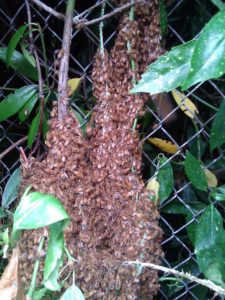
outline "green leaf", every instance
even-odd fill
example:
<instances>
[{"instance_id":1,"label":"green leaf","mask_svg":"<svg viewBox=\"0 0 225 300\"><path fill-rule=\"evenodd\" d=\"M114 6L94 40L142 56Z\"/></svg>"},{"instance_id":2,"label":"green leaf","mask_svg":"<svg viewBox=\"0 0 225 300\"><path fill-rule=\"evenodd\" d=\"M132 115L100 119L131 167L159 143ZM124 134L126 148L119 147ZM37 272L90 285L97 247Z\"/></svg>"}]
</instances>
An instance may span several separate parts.
<instances>
[{"instance_id":1,"label":"green leaf","mask_svg":"<svg viewBox=\"0 0 225 300\"><path fill-rule=\"evenodd\" d=\"M209 141L210 143L210 147L211 151L225 143L225 117L224 119L225 113L225 100L223 100L221 104L214 120L212 124Z\"/></svg>"},{"instance_id":2,"label":"green leaf","mask_svg":"<svg viewBox=\"0 0 225 300\"><path fill-rule=\"evenodd\" d=\"M33 296L32 300L41 300L46 299L43 297L45 297L48 290L45 288L40 288L42 289L35 290Z\"/></svg>"},{"instance_id":3,"label":"green leaf","mask_svg":"<svg viewBox=\"0 0 225 300\"><path fill-rule=\"evenodd\" d=\"M85 300L84 296L81 290L74 284L68 288L64 293L60 299L61 300Z\"/></svg>"},{"instance_id":4,"label":"green leaf","mask_svg":"<svg viewBox=\"0 0 225 300\"><path fill-rule=\"evenodd\" d=\"M19 112L18 114L20 122L24 122L30 114L34 107L38 99L38 93L35 93L23 107Z\"/></svg>"},{"instance_id":5,"label":"green leaf","mask_svg":"<svg viewBox=\"0 0 225 300\"><path fill-rule=\"evenodd\" d=\"M21 49L24 56L30 64L34 67L36 67L36 64L34 56L30 54L28 50L27 51L27 46L23 40L21 43Z\"/></svg>"},{"instance_id":6,"label":"green leaf","mask_svg":"<svg viewBox=\"0 0 225 300\"><path fill-rule=\"evenodd\" d=\"M17 113L34 95L36 92L36 86L34 85L29 85L16 90L15 92L8 95L5 99L0 102L0 122L5 120Z\"/></svg>"},{"instance_id":7,"label":"green leaf","mask_svg":"<svg viewBox=\"0 0 225 300\"><path fill-rule=\"evenodd\" d=\"M59 272L59 271L63 264L64 242L64 238L63 231L66 226L67 226L68 222L68 215L67 218L52 225L50 225L50 232L48 246L45 263L44 272L44 283L45 287L49 289L54 291L58 291L60 290L60 286L58 282Z\"/></svg>"},{"instance_id":8,"label":"green leaf","mask_svg":"<svg viewBox=\"0 0 225 300\"><path fill-rule=\"evenodd\" d=\"M189 212L186 216L186 221L187 223L191 221L192 220L193 222L189 224L186 228L188 235L189 238L193 246L195 243L195 239L196 227L198 223L196 219L194 219L192 214L190 213Z\"/></svg>"},{"instance_id":9,"label":"green leaf","mask_svg":"<svg viewBox=\"0 0 225 300\"><path fill-rule=\"evenodd\" d=\"M207 181L206 176L200 163L188 150L186 153L185 165L184 163L185 168L185 172L188 178L194 186L200 190L206 191L207 189Z\"/></svg>"},{"instance_id":10,"label":"green leaf","mask_svg":"<svg viewBox=\"0 0 225 300\"><path fill-rule=\"evenodd\" d=\"M18 239L21 230L25 230L36 229L42 227L49 226L50 228L48 247L46 257L44 271L44 283L46 288L53 290L59 290L60 287L57 281L59 274L59 270L63 263L64 241L63 231L69 222L69 218L60 201L55 197L51 195L38 192L29 193L30 186L25 192L14 214L13 231L12 236L14 240Z\"/></svg>"},{"instance_id":11,"label":"green leaf","mask_svg":"<svg viewBox=\"0 0 225 300\"><path fill-rule=\"evenodd\" d=\"M31 193L23 195L19 204L14 214L13 232L20 230L25 230L35 229L50 225L59 221L64 220L69 218L60 201L55 197L51 195L38 192L31 192Z\"/></svg>"},{"instance_id":12,"label":"green leaf","mask_svg":"<svg viewBox=\"0 0 225 300\"><path fill-rule=\"evenodd\" d=\"M2 208L8 208L11 203L17 198L19 185L21 181L21 172L20 168L17 168L10 177L5 187L2 197Z\"/></svg>"},{"instance_id":13,"label":"green leaf","mask_svg":"<svg viewBox=\"0 0 225 300\"><path fill-rule=\"evenodd\" d=\"M38 73L36 67L33 67L21 53L15 50L14 50L12 55L11 58L9 65L11 67L16 71L17 71L28 78L35 81L38 81ZM5 47L0 47L0 60L2 60L5 64L6 62L6 56L7 48Z\"/></svg>"},{"instance_id":14,"label":"green leaf","mask_svg":"<svg viewBox=\"0 0 225 300\"><path fill-rule=\"evenodd\" d=\"M173 48L172 50L165 54L160 57L157 61L150 65L146 72L142 75L141 79L138 83L130 92L131 93L147 92L148 93L154 94L171 91L179 86L182 86L189 72L191 65L191 58L194 48L196 41L194 40Z\"/></svg>"},{"instance_id":15,"label":"green leaf","mask_svg":"<svg viewBox=\"0 0 225 300\"><path fill-rule=\"evenodd\" d=\"M15 32L9 42L7 49L6 58L6 63L8 67L10 64L11 59L14 51L15 50L17 45L22 37L28 25L23 25Z\"/></svg>"},{"instance_id":16,"label":"green leaf","mask_svg":"<svg viewBox=\"0 0 225 300\"><path fill-rule=\"evenodd\" d=\"M224 3L220 0L211 0L211 2L215 5L221 10L225 9L225 3Z\"/></svg>"},{"instance_id":17,"label":"green leaf","mask_svg":"<svg viewBox=\"0 0 225 300\"><path fill-rule=\"evenodd\" d=\"M38 112L38 113L32 121L28 134L28 146L31 148L36 136L37 135L40 122L40 112Z\"/></svg>"},{"instance_id":18,"label":"green leaf","mask_svg":"<svg viewBox=\"0 0 225 300\"><path fill-rule=\"evenodd\" d=\"M48 130L49 132L48 119L48 112L47 110L44 112L43 119L42 134L45 140Z\"/></svg>"},{"instance_id":19,"label":"green leaf","mask_svg":"<svg viewBox=\"0 0 225 300\"><path fill-rule=\"evenodd\" d=\"M193 53L191 60L191 67L190 72L185 82L182 87L182 89L186 89L195 84L199 82L202 82L212 78L217 78L221 76L225 73L225 33L224 29L225 17L225 10L216 14L208 23L203 29L195 45Z\"/></svg>"},{"instance_id":20,"label":"green leaf","mask_svg":"<svg viewBox=\"0 0 225 300\"><path fill-rule=\"evenodd\" d=\"M159 166L162 166L159 170L158 172L157 179L158 180L160 185L159 190L159 198L161 203L168 198L172 191L173 187L173 171L170 162L168 162L166 157L165 156L161 156L159 159Z\"/></svg>"},{"instance_id":21,"label":"green leaf","mask_svg":"<svg viewBox=\"0 0 225 300\"><path fill-rule=\"evenodd\" d=\"M164 36L167 34L168 30L167 14L166 11L165 2L164 0L160 0L159 2L159 6L160 20L161 35Z\"/></svg>"},{"instance_id":22,"label":"green leaf","mask_svg":"<svg viewBox=\"0 0 225 300\"><path fill-rule=\"evenodd\" d=\"M223 222L222 218L220 214L213 205L210 205L205 211L200 218L198 224L196 228L195 239L195 251L199 267L207 279L211 280L220 285L224 285L223 280L225 280L225 232L223 228Z\"/></svg>"},{"instance_id":23,"label":"green leaf","mask_svg":"<svg viewBox=\"0 0 225 300\"><path fill-rule=\"evenodd\" d=\"M225 201L225 185L221 185L223 186L219 186L217 189L210 193L210 196L214 199L218 201Z\"/></svg>"}]
</instances>

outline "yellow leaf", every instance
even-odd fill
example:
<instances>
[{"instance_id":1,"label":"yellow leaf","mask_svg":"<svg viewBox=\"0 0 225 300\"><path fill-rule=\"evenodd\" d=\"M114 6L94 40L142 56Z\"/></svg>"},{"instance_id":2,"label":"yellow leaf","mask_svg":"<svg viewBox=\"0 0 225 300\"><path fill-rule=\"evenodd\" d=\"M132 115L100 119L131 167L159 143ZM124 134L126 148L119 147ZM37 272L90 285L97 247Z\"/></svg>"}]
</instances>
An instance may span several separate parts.
<instances>
[{"instance_id":1,"label":"yellow leaf","mask_svg":"<svg viewBox=\"0 0 225 300\"><path fill-rule=\"evenodd\" d=\"M75 92L79 85L81 80L81 78L72 78L74 79L69 79L67 83L69 91L68 92L70 97L74 92Z\"/></svg>"},{"instance_id":2,"label":"yellow leaf","mask_svg":"<svg viewBox=\"0 0 225 300\"><path fill-rule=\"evenodd\" d=\"M189 117L193 119L196 113L198 113L198 110L194 103L188 98L185 98L186 96L175 89L175 90L172 91L172 94L174 99L179 106L182 111Z\"/></svg>"},{"instance_id":3,"label":"yellow leaf","mask_svg":"<svg viewBox=\"0 0 225 300\"><path fill-rule=\"evenodd\" d=\"M158 180L157 182L156 178L153 178L153 179L149 181L146 187L146 190L149 191L154 198L153 197L154 201L158 202L156 201L158 201L158 197L159 187L160 186Z\"/></svg>"},{"instance_id":4,"label":"yellow leaf","mask_svg":"<svg viewBox=\"0 0 225 300\"><path fill-rule=\"evenodd\" d=\"M218 183L216 176L211 171L207 169L204 170L207 180L208 186L209 187L217 187Z\"/></svg>"},{"instance_id":5,"label":"yellow leaf","mask_svg":"<svg viewBox=\"0 0 225 300\"><path fill-rule=\"evenodd\" d=\"M148 140L154 145L159 148L165 152L172 154L176 153L179 149L178 146L169 141L158 138L149 138Z\"/></svg>"}]
</instances>

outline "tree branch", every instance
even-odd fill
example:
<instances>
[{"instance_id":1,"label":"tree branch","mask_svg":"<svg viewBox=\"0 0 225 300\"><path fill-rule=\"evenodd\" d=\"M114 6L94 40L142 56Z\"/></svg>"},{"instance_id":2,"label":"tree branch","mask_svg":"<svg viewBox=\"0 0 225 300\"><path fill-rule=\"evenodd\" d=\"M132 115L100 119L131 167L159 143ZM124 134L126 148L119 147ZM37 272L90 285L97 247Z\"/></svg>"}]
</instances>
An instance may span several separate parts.
<instances>
[{"instance_id":1,"label":"tree branch","mask_svg":"<svg viewBox=\"0 0 225 300\"><path fill-rule=\"evenodd\" d=\"M190 274L182 272L172 269L158 265L150 263L145 263L138 261L127 261L122 264L127 265L128 265L144 267L150 268L155 270L162 271L166 273L170 273L189 280L192 282L195 282L208 288L220 295L225 295L225 289L215 284L211 281L210 280L200 279Z\"/></svg>"},{"instance_id":2,"label":"tree branch","mask_svg":"<svg viewBox=\"0 0 225 300\"><path fill-rule=\"evenodd\" d=\"M69 58L71 41L72 33L73 13L75 2L75 0L68 0L67 4L66 13L63 36L62 47L62 56L60 59L59 73L58 84L58 116L59 120L62 120L67 114L67 99L68 95L67 88L68 73L69 63Z\"/></svg>"},{"instance_id":3,"label":"tree branch","mask_svg":"<svg viewBox=\"0 0 225 300\"><path fill-rule=\"evenodd\" d=\"M144 3L147 1L145 0L135 0L134 3L128 3L121 6L115 9L111 12L105 15L95 19L89 21L83 18L82 18L84 14L85 13L101 4L105 2L106 1L101 1L98 3L94 5L87 10L78 15L73 18L73 24L78 28L82 28L86 26L89 26L111 17L131 7L133 4ZM39 0L31 0L31 1L43 9L57 18L61 20L65 20L65 16L62 14L56 11Z\"/></svg>"},{"instance_id":4,"label":"tree branch","mask_svg":"<svg viewBox=\"0 0 225 300\"><path fill-rule=\"evenodd\" d=\"M4 151L0 154L0 160L2 160L2 158L10 152L16 147L27 140L27 136L24 137L20 139L9 147Z\"/></svg>"}]
</instances>

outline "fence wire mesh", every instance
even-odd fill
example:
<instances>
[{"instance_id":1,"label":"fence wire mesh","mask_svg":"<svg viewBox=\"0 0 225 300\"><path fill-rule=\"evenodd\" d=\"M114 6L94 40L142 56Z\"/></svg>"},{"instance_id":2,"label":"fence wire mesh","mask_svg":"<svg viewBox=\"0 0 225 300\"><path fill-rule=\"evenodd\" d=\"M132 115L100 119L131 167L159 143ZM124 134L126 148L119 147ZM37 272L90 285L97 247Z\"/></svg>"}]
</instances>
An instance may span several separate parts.
<instances>
[{"instance_id":1,"label":"fence wire mesh","mask_svg":"<svg viewBox=\"0 0 225 300\"><path fill-rule=\"evenodd\" d=\"M205 112L195 119L195 131L189 132L187 136L178 138L180 127L186 126L186 121L182 118L168 126L167 121L168 115L162 120L150 104L146 110L151 114L155 124L144 137L143 168L146 181L151 179L157 166L155 158L148 150L148 138L158 136L179 145L179 151L175 154L167 156L169 161L184 158L187 147L196 143L201 135L206 141L209 137L207 128L213 120L216 112L209 107L211 103L219 103L225 97L218 81L208 81L188 90L188 95L197 105L199 110ZM160 223L164 233L162 244L165 255L163 259L163 265L178 270L186 270L197 276L201 275L196 266L197 264L193 248L187 241L187 228L191 228L191 224L198 222L197 217L202 211L195 212L186 199L195 196L188 194L190 183L180 177L178 173L172 195L161 206L161 218ZM70 59L70 77L82 77L81 94L73 103L74 108L79 110L79 103L85 99L90 112L94 104L91 95L91 79L90 75L94 56L99 44L98 27L93 25L80 30L76 29L73 32ZM169 26L166 44L167 48L184 42L190 39L200 31L195 25L195 20L198 16L198 11L204 11L205 18L199 21L203 26L213 13L209 5L205 6L205 1L192 0L194 1L177 0L170 3L167 8ZM8 152L0 161L0 182L2 190L13 172L19 165L19 146L23 146L26 152L30 152L25 141L10 151L10 147L27 134L30 124L30 118L24 123L20 124L17 118L11 118L0 124L0 153ZM63 22L31 2L32 16L33 21L40 24L45 37L49 77L51 80L54 72L54 50L60 49L62 41ZM2 0L0 6L0 47L6 47L13 33L27 21L25 2L21 0ZM163 284L156 299L201 299L196 290L197 284L179 278L176 283L167 286ZM0 95L1 100L13 89L29 84L29 80L13 70L6 68L4 64L0 63L1 68L0 79L1 84ZM104 45L108 50L113 43L116 33L117 18L113 18L106 21L104 33ZM180 215L165 214L162 209L166 207L175 200L189 211L189 216L186 220ZM75 15L80 13L99 1L77 1ZM64 12L66 0L44 1L58 12ZM211 168L218 162L224 159L224 152L220 151L216 157L212 157L207 167ZM94 8L86 13L84 17L90 19L99 16L99 9ZM108 0L106 8L108 13L113 9L113 5ZM175 106L170 114L176 114L180 108ZM40 52L39 42L38 35L36 35L37 48ZM39 56L42 60L42 52Z\"/></svg>"}]
</instances>

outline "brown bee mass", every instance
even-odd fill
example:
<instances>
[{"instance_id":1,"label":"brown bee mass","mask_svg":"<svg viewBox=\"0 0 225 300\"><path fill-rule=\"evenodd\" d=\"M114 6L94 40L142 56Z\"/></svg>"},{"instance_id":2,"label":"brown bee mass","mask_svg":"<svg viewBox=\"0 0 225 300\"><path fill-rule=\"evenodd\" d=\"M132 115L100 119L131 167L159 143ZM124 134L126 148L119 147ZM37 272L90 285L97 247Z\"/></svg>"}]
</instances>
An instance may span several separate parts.
<instances>
[{"instance_id":1,"label":"brown bee mass","mask_svg":"<svg viewBox=\"0 0 225 300\"><path fill-rule=\"evenodd\" d=\"M124 15L120 24L117 39L109 56L107 52L96 54L92 77L93 78L94 94L97 99L97 103L87 130L87 138L83 136L77 122L70 113L63 121L58 121L56 108L53 108L51 126L46 143L49 148L47 158L41 162L31 159L29 165L23 164L23 181L21 187L21 192L30 183L35 190L55 195L60 198L71 218L71 222L65 234L65 239L69 249L77 261L75 265L76 275L76 283L83 291L87 299L152 299L158 290L157 274L155 270L146 269L141 272L135 267L123 265L125 261L132 260L145 261L158 264L161 256L160 242L162 233L157 222L159 216L156 204L151 201L145 189L141 174L141 146L137 131L133 126L136 117L143 114L144 103L148 100L148 95L129 95L129 91L132 87L133 83L153 60L161 53L158 8L158 0L149 3L135 5L135 21L129 20L128 16ZM34 239L34 232L25 232L21 241L23 252L32 253L34 245L25 242ZM24 268L27 263L29 255L25 255ZM135 67L131 69L131 61Z\"/></svg>"}]
</instances>

